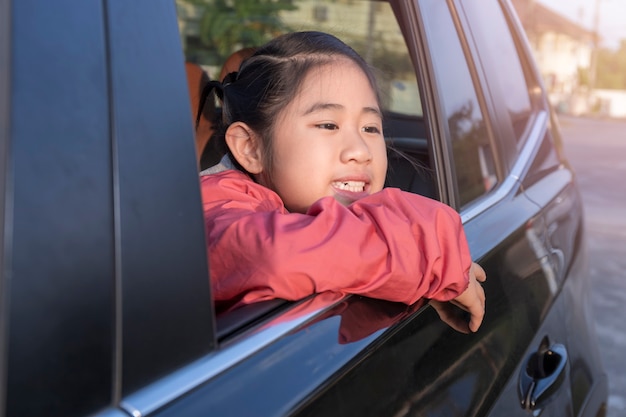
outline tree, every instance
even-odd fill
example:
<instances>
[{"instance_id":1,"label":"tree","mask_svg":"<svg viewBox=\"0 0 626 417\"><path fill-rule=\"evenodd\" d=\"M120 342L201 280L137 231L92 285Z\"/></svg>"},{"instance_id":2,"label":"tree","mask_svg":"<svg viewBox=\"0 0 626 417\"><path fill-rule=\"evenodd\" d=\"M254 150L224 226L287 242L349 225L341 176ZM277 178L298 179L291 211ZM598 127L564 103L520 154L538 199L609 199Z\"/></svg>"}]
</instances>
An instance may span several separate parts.
<instances>
[{"instance_id":1,"label":"tree","mask_svg":"<svg viewBox=\"0 0 626 417\"><path fill-rule=\"evenodd\" d=\"M608 49L601 49L598 54L598 67L596 88L626 90L626 40L622 40L619 49L615 51Z\"/></svg>"},{"instance_id":2,"label":"tree","mask_svg":"<svg viewBox=\"0 0 626 417\"><path fill-rule=\"evenodd\" d=\"M235 50L245 47L260 46L277 35L285 32L289 29L282 21L279 15L282 11L296 10L291 0L179 0L180 2L190 4L201 10L201 17L199 23L199 36L202 47L214 53L218 61L222 61Z\"/></svg>"}]
</instances>

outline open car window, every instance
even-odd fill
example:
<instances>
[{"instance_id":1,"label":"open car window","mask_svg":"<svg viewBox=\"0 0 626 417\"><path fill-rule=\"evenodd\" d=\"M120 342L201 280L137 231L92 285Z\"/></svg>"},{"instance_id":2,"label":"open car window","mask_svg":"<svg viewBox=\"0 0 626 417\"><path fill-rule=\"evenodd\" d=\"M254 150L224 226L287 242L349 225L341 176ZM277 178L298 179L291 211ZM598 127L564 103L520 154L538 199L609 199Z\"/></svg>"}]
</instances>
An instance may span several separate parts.
<instances>
[{"instance_id":1,"label":"open car window","mask_svg":"<svg viewBox=\"0 0 626 417\"><path fill-rule=\"evenodd\" d=\"M438 199L435 175L431 167L431 160L416 72L397 18L389 2L373 1L334 1L304 0L260 2L250 9L242 2L230 2L220 5L208 0L176 0L178 23L186 63L202 70L206 79L218 80L234 69L229 58L238 53L249 56L254 48L283 33L304 30L318 30L333 34L351 46L372 66L377 77L384 108L384 133L389 145L389 164L386 185ZM254 305L236 312L218 315L216 325L219 340L227 339L289 308L290 303L275 300ZM193 117L198 112L194 107L194 96L200 96L197 85L189 81ZM219 102L214 102L215 117L219 117ZM219 161L220 154L210 158L214 162ZM210 138L208 148L213 146Z\"/></svg>"}]
</instances>

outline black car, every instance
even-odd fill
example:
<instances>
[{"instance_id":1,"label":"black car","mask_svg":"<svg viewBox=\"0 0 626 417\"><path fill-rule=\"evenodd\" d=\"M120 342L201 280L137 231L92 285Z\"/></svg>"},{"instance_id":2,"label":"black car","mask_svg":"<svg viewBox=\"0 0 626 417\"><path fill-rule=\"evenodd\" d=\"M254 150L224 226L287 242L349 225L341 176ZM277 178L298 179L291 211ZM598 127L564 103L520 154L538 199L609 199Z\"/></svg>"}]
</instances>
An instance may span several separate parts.
<instances>
[{"instance_id":1,"label":"black car","mask_svg":"<svg viewBox=\"0 0 626 417\"><path fill-rule=\"evenodd\" d=\"M0 416L373 416L604 416L608 393L590 313L583 213L575 175L562 152L560 131L515 12L508 0L293 0L289 1L131 0L1 0L0 13ZM413 306L326 292L298 302L268 301L216 316L211 301L193 119L184 61L199 64L209 78L216 78L225 57L239 48L256 45L283 31L313 29L336 33L378 69L385 103L385 131L391 145L388 184L440 200L460 211L474 260L486 269L487 317L477 334L463 334L447 324L426 300Z\"/></svg>"}]
</instances>

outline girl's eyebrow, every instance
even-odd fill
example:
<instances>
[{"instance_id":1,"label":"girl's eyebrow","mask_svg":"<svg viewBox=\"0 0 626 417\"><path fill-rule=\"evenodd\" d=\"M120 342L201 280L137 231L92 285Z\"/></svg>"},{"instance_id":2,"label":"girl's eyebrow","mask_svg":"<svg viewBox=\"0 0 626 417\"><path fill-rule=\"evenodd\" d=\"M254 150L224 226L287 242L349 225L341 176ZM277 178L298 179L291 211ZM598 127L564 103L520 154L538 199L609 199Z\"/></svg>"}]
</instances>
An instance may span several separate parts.
<instances>
[{"instance_id":1,"label":"girl's eyebrow","mask_svg":"<svg viewBox=\"0 0 626 417\"><path fill-rule=\"evenodd\" d=\"M374 114L380 118L382 119L382 114L380 110L376 107L365 107L362 109L363 113L370 113Z\"/></svg>"},{"instance_id":2,"label":"girl's eyebrow","mask_svg":"<svg viewBox=\"0 0 626 417\"><path fill-rule=\"evenodd\" d=\"M339 104L331 103L326 103L318 102L310 106L307 110L303 112L303 115L307 115L316 112L329 109L334 110L340 110L344 109L344 106Z\"/></svg>"},{"instance_id":3,"label":"girl's eyebrow","mask_svg":"<svg viewBox=\"0 0 626 417\"><path fill-rule=\"evenodd\" d=\"M334 103L326 103L318 102L309 107L306 111L303 112L303 115L307 115L315 112L329 109L334 110L342 110L345 108L343 105ZM367 106L362 108L362 113L369 113L374 114L382 119L382 114L380 110L376 107L371 107Z\"/></svg>"}]
</instances>

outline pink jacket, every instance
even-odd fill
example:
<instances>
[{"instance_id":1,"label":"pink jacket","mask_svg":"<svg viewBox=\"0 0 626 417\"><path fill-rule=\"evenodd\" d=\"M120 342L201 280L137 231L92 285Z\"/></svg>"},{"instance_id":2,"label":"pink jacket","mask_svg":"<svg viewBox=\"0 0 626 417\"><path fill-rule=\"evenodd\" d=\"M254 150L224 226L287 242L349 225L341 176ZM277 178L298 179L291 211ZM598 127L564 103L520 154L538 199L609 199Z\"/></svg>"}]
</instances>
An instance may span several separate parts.
<instances>
[{"instance_id":1,"label":"pink jacket","mask_svg":"<svg viewBox=\"0 0 626 417\"><path fill-rule=\"evenodd\" d=\"M330 197L319 199L305 214L289 213L276 193L254 182L245 174L235 169L200 177L208 244L208 253L213 294L218 312L253 302L277 298L295 301L312 294L327 291L359 294L370 297L411 304L423 297L443 301L455 298L467 288L471 258L458 212L440 202L390 187L345 207Z\"/></svg>"}]
</instances>

